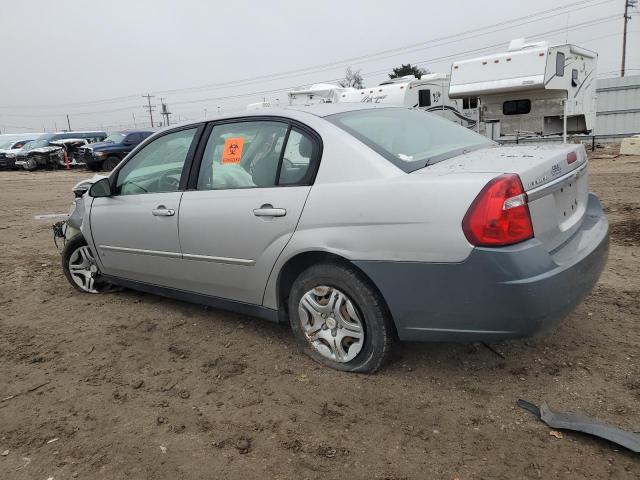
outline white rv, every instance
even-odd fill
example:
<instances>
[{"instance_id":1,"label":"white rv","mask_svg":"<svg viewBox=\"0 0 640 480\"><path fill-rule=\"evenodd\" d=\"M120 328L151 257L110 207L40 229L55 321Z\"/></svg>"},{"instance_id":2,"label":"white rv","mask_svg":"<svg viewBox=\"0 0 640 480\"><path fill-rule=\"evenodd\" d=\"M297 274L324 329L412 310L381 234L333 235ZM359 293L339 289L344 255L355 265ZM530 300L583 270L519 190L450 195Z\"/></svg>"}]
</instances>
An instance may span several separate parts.
<instances>
[{"instance_id":1,"label":"white rv","mask_svg":"<svg viewBox=\"0 0 640 480\"><path fill-rule=\"evenodd\" d=\"M340 101L340 94L355 89L349 88L345 88L332 84L319 83L311 85L308 89L293 90L288 93L290 105L309 105L321 103L336 103Z\"/></svg>"},{"instance_id":2,"label":"white rv","mask_svg":"<svg viewBox=\"0 0 640 480\"><path fill-rule=\"evenodd\" d=\"M371 103L381 103L418 108L445 116L451 120L466 126L475 124L477 113L475 109L476 98L457 100L451 100L448 95L449 77L446 73L424 74L419 80L413 75L397 78L386 81L377 86L360 89L350 88L344 88L330 84L314 84L309 89L289 91L289 104L294 105L306 105L318 103L354 102Z\"/></svg>"},{"instance_id":3,"label":"white rv","mask_svg":"<svg viewBox=\"0 0 640 480\"><path fill-rule=\"evenodd\" d=\"M550 46L545 42L525 43L524 38L511 41L507 52L456 62L452 64L449 98L479 97L481 113L480 118L485 128L485 133L492 138L508 135L526 134L547 135L562 134L564 130L563 122L566 114L566 133L591 133L595 127L596 109L595 93L597 53L570 44Z\"/></svg>"}]
</instances>

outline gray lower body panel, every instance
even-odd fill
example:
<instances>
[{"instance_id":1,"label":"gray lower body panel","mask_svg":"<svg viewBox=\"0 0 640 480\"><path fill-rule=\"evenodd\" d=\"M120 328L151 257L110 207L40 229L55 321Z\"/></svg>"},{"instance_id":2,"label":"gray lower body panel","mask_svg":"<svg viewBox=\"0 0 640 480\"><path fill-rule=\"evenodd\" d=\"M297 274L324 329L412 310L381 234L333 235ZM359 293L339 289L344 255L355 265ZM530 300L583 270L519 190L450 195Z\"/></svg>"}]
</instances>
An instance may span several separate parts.
<instances>
[{"instance_id":1,"label":"gray lower body panel","mask_svg":"<svg viewBox=\"0 0 640 480\"><path fill-rule=\"evenodd\" d=\"M475 248L464 262L452 264L405 262L354 261L354 264L364 271L380 290L392 314L400 339L410 341L473 341L525 337L550 328L557 324L587 296L597 281L607 260L609 240L607 220L597 197L590 193L582 228L568 241L550 254L536 238L516 245L499 248Z\"/></svg>"}]
</instances>

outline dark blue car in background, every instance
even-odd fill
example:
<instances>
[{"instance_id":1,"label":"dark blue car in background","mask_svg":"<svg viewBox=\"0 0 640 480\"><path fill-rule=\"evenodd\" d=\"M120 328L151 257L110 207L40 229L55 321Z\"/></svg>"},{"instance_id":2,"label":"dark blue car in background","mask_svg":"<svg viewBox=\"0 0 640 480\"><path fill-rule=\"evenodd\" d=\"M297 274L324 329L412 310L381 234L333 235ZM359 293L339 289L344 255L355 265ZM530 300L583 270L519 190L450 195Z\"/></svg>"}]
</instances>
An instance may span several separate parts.
<instances>
[{"instance_id":1,"label":"dark blue car in background","mask_svg":"<svg viewBox=\"0 0 640 480\"><path fill-rule=\"evenodd\" d=\"M130 152L141 142L153 133L152 131L132 130L125 130L112 133L103 141L98 143L94 143L81 148L77 152L77 162L84 162L89 170L96 171L110 171Z\"/></svg>"}]
</instances>

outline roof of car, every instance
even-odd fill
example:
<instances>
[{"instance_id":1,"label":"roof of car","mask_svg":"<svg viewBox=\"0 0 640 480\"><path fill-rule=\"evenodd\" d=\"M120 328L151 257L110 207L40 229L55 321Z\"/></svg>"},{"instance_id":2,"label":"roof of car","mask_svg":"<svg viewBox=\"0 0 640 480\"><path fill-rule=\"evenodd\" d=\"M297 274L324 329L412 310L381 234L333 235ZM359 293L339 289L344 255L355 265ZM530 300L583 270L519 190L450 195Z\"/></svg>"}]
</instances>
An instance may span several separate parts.
<instances>
[{"instance_id":1,"label":"roof of car","mask_svg":"<svg viewBox=\"0 0 640 480\"><path fill-rule=\"evenodd\" d=\"M206 119L192 120L172 125L159 130L164 131L173 129L177 127L183 127L191 125L197 125L202 123L223 120L253 117L291 117L295 119L299 117L298 112L305 114L310 114L319 117L326 117L335 114L353 111L382 108L407 108L404 107L386 104L358 103L359 102L329 103L310 105L291 106L279 107L268 107L263 109L248 111L237 111Z\"/></svg>"},{"instance_id":2,"label":"roof of car","mask_svg":"<svg viewBox=\"0 0 640 480\"><path fill-rule=\"evenodd\" d=\"M361 110L381 108L402 108L387 104L378 104L354 102L343 102L341 103L326 103L304 106L305 105L295 106L291 106L285 107L285 110L296 110L312 114L321 117L325 117L330 115L352 111Z\"/></svg>"}]
</instances>

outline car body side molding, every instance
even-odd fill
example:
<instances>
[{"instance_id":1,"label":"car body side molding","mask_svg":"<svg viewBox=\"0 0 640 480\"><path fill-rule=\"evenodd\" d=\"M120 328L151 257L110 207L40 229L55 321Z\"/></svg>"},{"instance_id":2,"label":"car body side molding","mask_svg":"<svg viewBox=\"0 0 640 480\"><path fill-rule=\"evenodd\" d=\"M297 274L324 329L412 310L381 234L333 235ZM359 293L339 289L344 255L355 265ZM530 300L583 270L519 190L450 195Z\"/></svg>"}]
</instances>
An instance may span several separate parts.
<instances>
[{"instance_id":1,"label":"car body side molding","mask_svg":"<svg viewBox=\"0 0 640 480\"><path fill-rule=\"evenodd\" d=\"M232 311L241 314L258 317L270 321L275 322L279 322L278 311L259 305L252 304L176 289L151 284L108 275L101 275L105 280L115 285L179 300L208 306L224 310Z\"/></svg>"}]
</instances>

